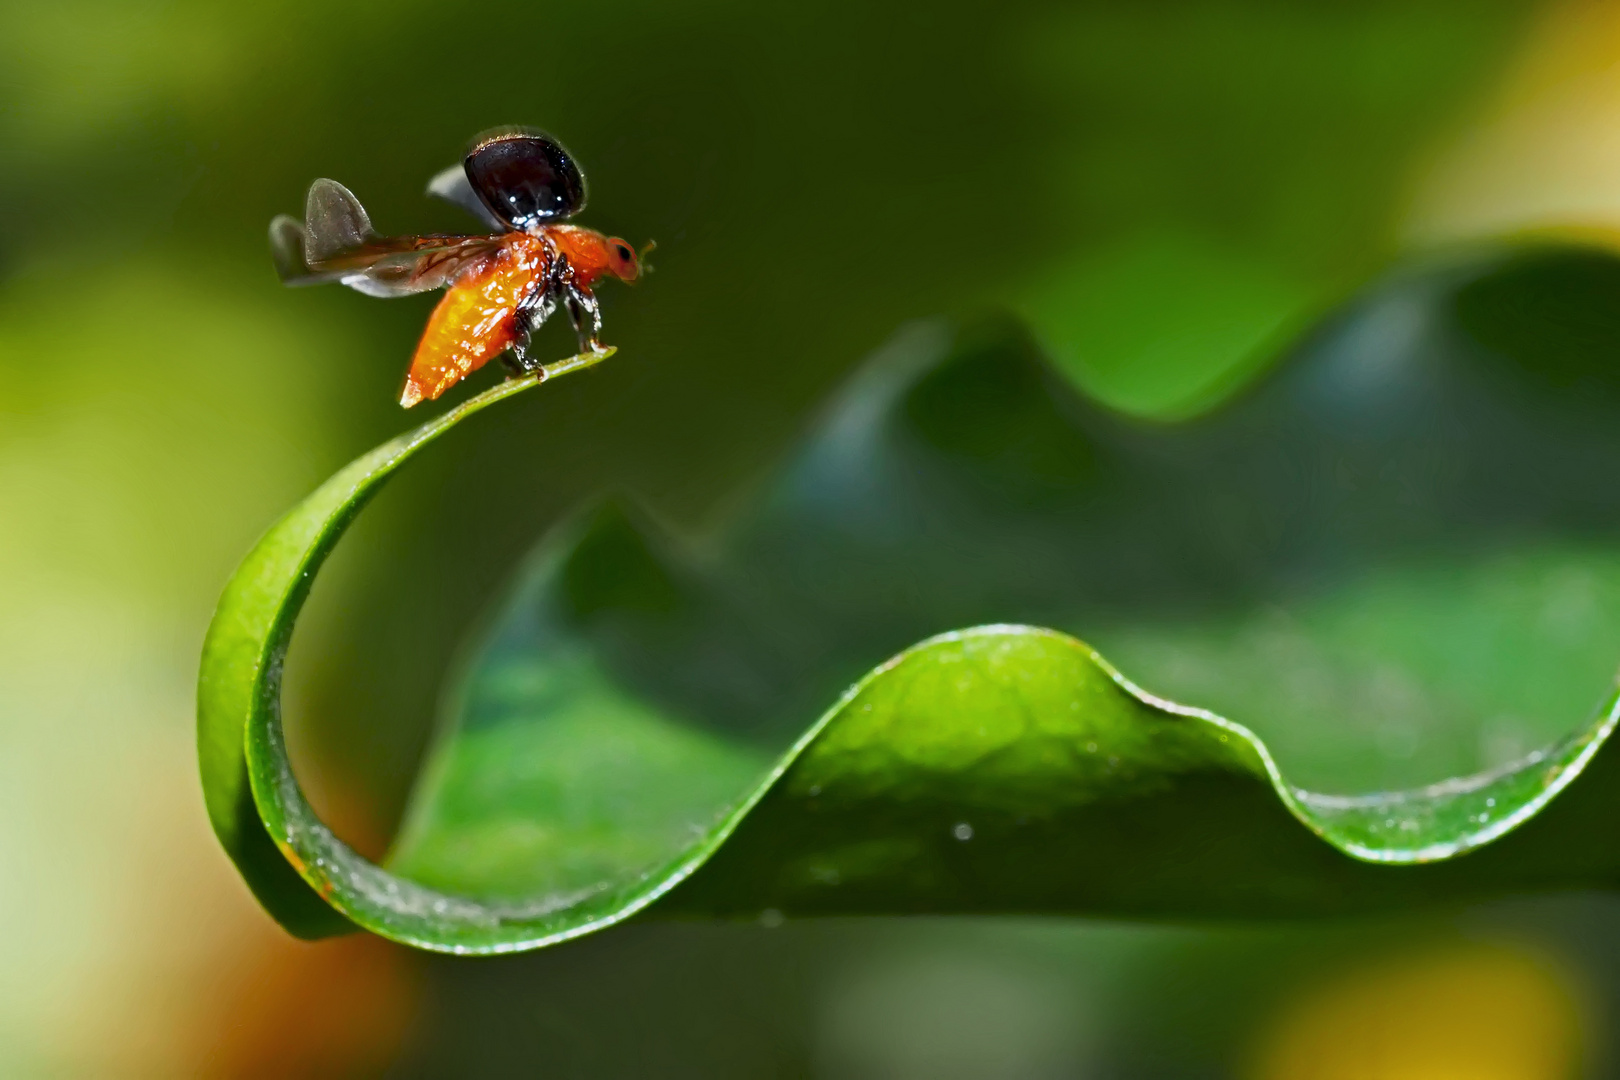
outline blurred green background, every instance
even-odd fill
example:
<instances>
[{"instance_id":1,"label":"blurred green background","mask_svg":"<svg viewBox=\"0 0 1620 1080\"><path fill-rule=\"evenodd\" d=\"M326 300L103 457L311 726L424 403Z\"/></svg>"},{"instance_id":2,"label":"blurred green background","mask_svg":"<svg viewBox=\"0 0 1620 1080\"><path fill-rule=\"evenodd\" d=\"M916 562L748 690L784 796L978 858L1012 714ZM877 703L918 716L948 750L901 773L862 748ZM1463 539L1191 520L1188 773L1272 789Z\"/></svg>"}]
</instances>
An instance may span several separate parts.
<instances>
[{"instance_id":1,"label":"blurred green background","mask_svg":"<svg viewBox=\"0 0 1620 1080\"><path fill-rule=\"evenodd\" d=\"M1019 312L1082 388L1126 412L1174 418L1210 405L1386 265L1431 246L1538 226L1620 224L1620 22L1601 5L1498 0L1125 2L803 6L206 5L70 1L0 8L0 852L0 1070L10 1075L473 1075L910 1076L1301 1076L1299 1063L1368 1054L1412 1069L1345 1075L1601 1075L1620 994L1620 911L1608 897L1547 898L1388 924L1200 928L950 921L638 925L525 958L468 964L424 958L369 940L297 945L260 914L209 835L195 779L191 709L197 650L218 589L256 534L335 467L412 422L392 402L432 297L381 303L338 289L283 291L269 268L264 227L321 175L350 185L384 231L455 230L469 223L420 192L475 130L510 121L546 126L579 154L593 187L584 223L658 246L653 277L603 296L614 362L480 417L406 474L364 515L322 579L293 648L288 715L301 773L326 818L363 852L381 854L401 813L455 649L539 534L587 494L619 487L700 540L733 515L860 359L916 318Z\"/></svg>"}]
</instances>

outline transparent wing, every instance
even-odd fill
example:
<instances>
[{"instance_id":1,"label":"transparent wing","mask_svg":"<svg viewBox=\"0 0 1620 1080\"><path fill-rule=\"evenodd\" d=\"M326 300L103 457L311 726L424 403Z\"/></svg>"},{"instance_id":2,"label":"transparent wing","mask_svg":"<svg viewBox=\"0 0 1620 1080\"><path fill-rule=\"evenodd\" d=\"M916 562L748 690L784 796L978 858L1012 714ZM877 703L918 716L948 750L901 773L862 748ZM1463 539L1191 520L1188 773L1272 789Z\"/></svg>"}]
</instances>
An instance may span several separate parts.
<instances>
[{"instance_id":1,"label":"transparent wing","mask_svg":"<svg viewBox=\"0 0 1620 1080\"><path fill-rule=\"evenodd\" d=\"M499 236L406 236L387 238L377 235L362 205L342 184L322 178L310 186L304 223L282 214L273 220L269 229L272 253L280 279L289 286L339 282L368 295L383 297L400 296L445 287L466 269L500 249Z\"/></svg>"},{"instance_id":2,"label":"transparent wing","mask_svg":"<svg viewBox=\"0 0 1620 1080\"><path fill-rule=\"evenodd\" d=\"M492 230L504 232L509 227L489 210L473 189L463 164L457 163L435 175L428 184L427 193L452 203L472 214Z\"/></svg>"}]
</instances>

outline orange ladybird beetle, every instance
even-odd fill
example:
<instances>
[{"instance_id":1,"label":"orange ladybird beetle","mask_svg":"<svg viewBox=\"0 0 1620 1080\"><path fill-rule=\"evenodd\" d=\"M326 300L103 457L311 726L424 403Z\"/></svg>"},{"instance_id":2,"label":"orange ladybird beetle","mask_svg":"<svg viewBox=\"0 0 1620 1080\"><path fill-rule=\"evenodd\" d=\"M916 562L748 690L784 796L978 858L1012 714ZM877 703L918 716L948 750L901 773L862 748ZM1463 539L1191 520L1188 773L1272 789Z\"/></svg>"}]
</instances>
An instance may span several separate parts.
<instances>
[{"instance_id":1,"label":"orange ladybird beetle","mask_svg":"<svg viewBox=\"0 0 1620 1080\"><path fill-rule=\"evenodd\" d=\"M637 254L626 241L566 222L586 205L585 179L573 156L553 137L531 128L503 128L478 136L461 162L431 179L427 191L471 211L495 231L488 235L419 235L379 237L360 202L346 187L330 179L317 179L309 189L303 223L281 214L270 225L271 248L281 281L292 286L337 281L370 296L393 297L447 287L447 291L431 315L412 360L400 402L405 408L436 397L503 352L514 375L540 367L527 353L530 334L560 306L565 307L583 350L600 351L601 318L593 287L605 275L631 283L643 271Z\"/></svg>"}]
</instances>

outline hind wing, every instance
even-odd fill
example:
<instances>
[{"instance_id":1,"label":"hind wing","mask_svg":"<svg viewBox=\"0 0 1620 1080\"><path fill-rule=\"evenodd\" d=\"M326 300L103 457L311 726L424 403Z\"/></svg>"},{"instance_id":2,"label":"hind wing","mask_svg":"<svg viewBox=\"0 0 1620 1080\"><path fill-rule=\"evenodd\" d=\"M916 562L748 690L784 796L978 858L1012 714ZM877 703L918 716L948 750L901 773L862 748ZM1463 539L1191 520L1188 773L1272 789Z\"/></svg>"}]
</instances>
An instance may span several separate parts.
<instances>
[{"instance_id":1,"label":"hind wing","mask_svg":"<svg viewBox=\"0 0 1620 1080\"><path fill-rule=\"evenodd\" d=\"M508 227L485 206L472 187L463 163L458 163L433 176L427 187L427 193L452 203L472 214L492 230L503 231Z\"/></svg>"},{"instance_id":2,"label":"hind wing","mask_svg":"<svg viewBox=\"0 0 1620 1080\"><path fill-rule=\"evenodd\" d=\"M278 215L270 225L271 250L278 274L284 283L295 286L339 282L368 295L383 297L402 296L444 287L500 249L500 236L405 236L389 238L378 236L358 199L338 182L322 178L312 184L306 202L305 221L301 223L287 215Z\"/></svg>"}]
</instances>

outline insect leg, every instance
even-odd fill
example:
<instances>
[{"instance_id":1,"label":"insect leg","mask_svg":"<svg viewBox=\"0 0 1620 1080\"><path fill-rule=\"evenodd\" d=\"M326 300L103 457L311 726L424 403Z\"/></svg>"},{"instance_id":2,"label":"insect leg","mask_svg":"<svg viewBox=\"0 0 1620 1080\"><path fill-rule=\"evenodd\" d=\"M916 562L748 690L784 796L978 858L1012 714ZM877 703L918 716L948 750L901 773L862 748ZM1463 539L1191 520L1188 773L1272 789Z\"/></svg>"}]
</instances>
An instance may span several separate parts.
<instances>
[{"instance_id":1,"label":"insect leg","mask_svg":"<svg viewBox=\"0 0 1620 1080\"><path fill-rule=\"evenodd\" d=\"M514 315L514 339L509 351L501 357L503 364L512 375L520 375L533 371L540 363L527 357L530 335L556 310L557 298L554 283L547 279L520 304Z\"/></svg>"},{"instance_id":2,"label":"insect leg","mask_svg":"<svg viewBox=\"0 0 1620 1080\"><path fill-rule=\"evenodd\" d=\"M602 321L598 302L591 291L576 284L570 279L564 283L564 295L570 318L576 330L581 351L600 352L601 348L599 340L602 329ZM588 334L586 328L587 320L590 328Z\"/></svg>"}]
</instances>

